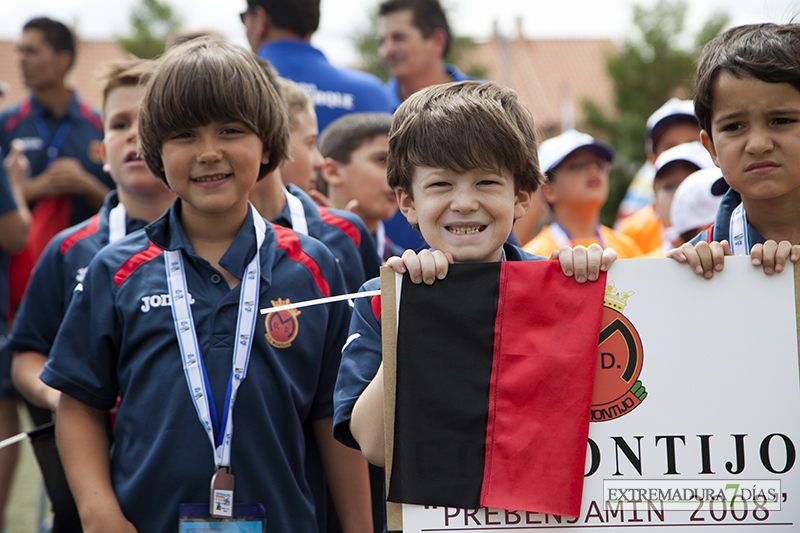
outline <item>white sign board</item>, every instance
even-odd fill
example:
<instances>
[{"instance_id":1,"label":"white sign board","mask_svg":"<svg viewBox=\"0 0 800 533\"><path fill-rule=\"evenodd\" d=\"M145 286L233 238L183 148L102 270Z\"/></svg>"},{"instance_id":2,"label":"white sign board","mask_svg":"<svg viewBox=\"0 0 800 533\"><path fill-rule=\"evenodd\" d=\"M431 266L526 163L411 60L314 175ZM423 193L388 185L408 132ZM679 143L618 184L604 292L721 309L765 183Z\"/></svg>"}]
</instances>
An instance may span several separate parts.
<instances>
[{"instance_id":1,"label":"white sign board","mask_svg":"<svg viewBox=\"0 0 800 533\"><path fill-rule=\"evenodd\" d=\"M608 276L606 306L617 307L604 321L606 339L600 346L582 502L581 515L576 518L490 509L470 510L403 505L403 529L404 533L513 530L519 532L564 527L576 532L623 527L628 531L686 532L687 528L713 528L714 533L756 531L800 531L800 470L796 454L800 441L800 383L795 286L792 270L769 277L743 257L727 258L724 271L708 281L692 274L687 266L668 260L620 260L613 265ZM619 387L620 375L626 372L626 382L637 383L630 391ZM634 362L624 346L641 350Z\"/></svg>"}]
</instances>

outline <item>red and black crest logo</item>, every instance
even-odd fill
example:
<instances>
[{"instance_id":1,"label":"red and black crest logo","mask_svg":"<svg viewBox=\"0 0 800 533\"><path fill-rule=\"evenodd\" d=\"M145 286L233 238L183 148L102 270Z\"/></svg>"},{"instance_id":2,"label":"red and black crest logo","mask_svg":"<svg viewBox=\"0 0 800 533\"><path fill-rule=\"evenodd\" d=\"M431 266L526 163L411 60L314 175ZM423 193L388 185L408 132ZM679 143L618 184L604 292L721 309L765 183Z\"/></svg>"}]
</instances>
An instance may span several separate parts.
<instances>
[{"instance_id":1,"label":"red and black crest logo","mask_svg":"<svg viewBox=\"0 0 800 533\"><path fill-rule=\"evenodd\" d=\"M634 292L618 292L612 280L608 281L605 294L601 333L598 342L598 351L591 409L591 421L596 422L610 420L623 416L638 406L647 396L645 388L638 379L642 369L644 353L640 337L634 326L622 313L627 304L627 300Z\"/></svg>"},{"instance_id":2,"label":"red and black crest logo","mask_svg":"<svg viewBox=\"0 0 800 533\"><path fill-rule=\"evenodd\" d=\"M299 324L297 318L301 311L294 309L291 309L268 314L265 320L266 333L265 336L268 342L273 346L277 348L285 348L289 347L298 334ZM277 301L271 301L274 307L289 304L289 300L278 299Z\"/></svg>"}]
</instances>

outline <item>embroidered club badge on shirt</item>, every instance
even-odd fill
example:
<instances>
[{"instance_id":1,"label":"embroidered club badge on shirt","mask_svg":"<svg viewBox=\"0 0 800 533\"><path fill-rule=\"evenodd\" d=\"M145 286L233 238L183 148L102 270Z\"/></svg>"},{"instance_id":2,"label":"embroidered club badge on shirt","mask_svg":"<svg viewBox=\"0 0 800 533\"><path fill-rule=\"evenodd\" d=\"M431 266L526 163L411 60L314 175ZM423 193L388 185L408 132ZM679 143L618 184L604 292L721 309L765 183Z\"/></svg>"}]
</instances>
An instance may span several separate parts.
<instances>
[{"instance_id":1,"label":"embroidered club badge on shirt","mask_svg":"<svg viewBox=\"0 0 800 533\"><path fill-rule=\"evenodd\" d=\"M269 314L265 320L266 333L265 336L268 342L273 346L277 348L286 348L291 346L298 333L299 325L297 317L302 312L295 309L292 309ZM279 298L278 300L271 300L272 306L279 306L291 303L289 299L284 300Z\"/></svg>"}]
</instances>

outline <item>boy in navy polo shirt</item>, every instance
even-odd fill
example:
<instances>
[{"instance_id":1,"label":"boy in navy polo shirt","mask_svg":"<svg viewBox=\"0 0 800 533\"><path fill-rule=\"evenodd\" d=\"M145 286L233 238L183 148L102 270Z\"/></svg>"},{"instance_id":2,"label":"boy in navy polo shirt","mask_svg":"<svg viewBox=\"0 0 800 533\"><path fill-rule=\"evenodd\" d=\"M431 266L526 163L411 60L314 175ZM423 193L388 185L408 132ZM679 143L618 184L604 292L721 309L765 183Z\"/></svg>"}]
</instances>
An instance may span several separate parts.
<instances>
[{"instance_id":1,"label":"boy in navy polo shirt","mask_svg":"<svg viewBox=\"0 0 800 533\"><path fill-rule=\"evenodd\" d=\"M269 80L274 84L286 107L289 132L289 156L294 159L290 164L286 162L256 183L249 193L249 200L262 216L273 223L319 240L332 252L342 271L347 292L356 292L365 281L378 275L380 266L370 235L363 223L355 214L319 206L297 183L285 179L289 173L305 177L305 184L315 172L313 161L321 157L316 147L317 124L313 103L309 94L293 81L279 76L269 62L261 59L261 64ZM331 522L334 531L339 529L337 515L332 508L334 504L326 488L326 480L313 436L306 426L308 478L316 495L321 531L325 531ZM360 495L351 491L346 501L338 500L339 514L347 511L341 505L355 506L361 513L369 507L366 493ZM382 509L383 498L376 510Z\"/></svg>"},{"instance_id":2,"label":"boy in navy polo shirt","mask_svg":"<svg viewBox=\"0 0 800 533\"><path fill-rule=\"evenodd\" d=\"M389 257L401 255L405 249L393 243L387 235L384 222L392 218L398 210L395 192L389 188L386 176L386 160L388 148L388 135L391 125L391 115L384 113L354 113L335 120L323 133L320 139L320 149L325 159L318 183L333 204L342 209L348 209L359 215L371 233L376 245L381 262L386 261Z\"/></svg>"},{"instance_id":3,"label":"boy in navy polo shirt","mask_svg":"<svg viewBox=\"0 0 800 533\"><path fill-rule=\"evenodd\" d=\"M534 123L529 111L521 104L513 91L491 82L466 81L429 87L413 95L403 103L395 114L389 136L388 181L397 194L399 207L410 223L416 225L434 251L405 251L403 257L390 259L389 264L398 272L408 271L411 282L429 284L445 276L449 262L523 261L543 259L506 242L514 221L524 215L542 178L539 167ZM360 449L370 463L384 465L383 382L379 297L356 299L348 341L343 350L335 397L334 435L343 443ZM592 244L588 250L582 246L562 248L559 254L562 270L580 282L597 279L600 270L606 270L617 256L613 249ZM378 290L380 279L372 279L361 290Z\"/></svg>"},{"instance_id":4,"label":"boy in navy polo shirt","mask_svg":"<svg viewBox=\"0 0 800 533\"><path fill-rule=\"evenodd\" d=\"M270 64L263 60L265 72L275 85L287 108L289 127L289 144L290 156L294 158L292 170L285 163L256 184L250 192L250 200L263 216L274 223L313 237L323 242L335 256L342 270L348 292L355 292L368 279L378 276L380 265L373 242L367 229L358 216L350 212L318 206L313 198L299 186L285 179L288 172L300 172L309 181L316 171L309 162L321 157L316 147L316 119L313 114L313 103L309 95L293 81L279 77ZM311 132L304 131L300 123L309 117L313 118ZM302 138L310 134L310 139Z\"/></svg>"},{"instance_id":5,"label":"boy in navy polo shirt","mask_svg":"<svg viewBox=\"0 0 800 533\"><path fill-rule=\"evenodd\" d=\"M51 240L35 268L25 297L18 311L8 345L15 353L12 373L16 388L32 404L55 412L59 402L60 392L44 384L39 378L75 288L81 281L90 261L101 248L152 222L162 215L175 199L175 195L149 171L137 148L139 102L145 90L140 84L153 68L150 62L136 59L113 62L105 67L103 118L105 134L101 150L105 170L110 173L118 187L106 197L100 212L84 222L68 228Z\"/></svg>"},{"instance_id":6,"label":"boy in navy polo shirt","mask_svg":"<svg viewBox=\"0 0 800 533\"><path fill-rule=\"evenodd\" d=\"M174 532L177 528L180 504L208 504L211 478L228 482L236 475L234 502L263 504L270 531L311 531L317 528L313 499L305 475L304 423L330 429L332 390L350 312L346 301L262 316L258 309L345 292L342 277L330 252L318 241L266 222L248 203L249 188L286 158L287 133L285 107L253 55L233 45L213 40L195 40L175 48L162 58L147 87L139 118L140 141L147 166L180 197L164 216L144 229L102 249L93 260L70 306L41 379L61 392L57 432L59 451L86 531ZM315 431L324 462L333 456L337 467L349 469L329 433ZM117 414L114 443L110 449L105 430L105 414L119 395L122 399ZM220 511L231 510L223 492L214 493Z\"/></svg>"},{"instance_id":7,"label":"boy in navy polo shirt","mask_svg":"<svg viewBox=\"0 0 800 533\"><path fill-rule=\"evenodd\" d=\"M138 83L152 71L150 62L136 59L119 61L107 65L103 74L105 79L103 114L105 135L101 149L105 170L114 178L117 188L108 194L100 211L88 220L64 230L51 240L36 265L21 305L18 310L8 345L13 352L12 376L17 390L33 405L44 409L30 411L35 424L41 424L51 419L50 411L56 412L61 392L45 385L39 377L48 357L58 330L73 294L91 260L100 248L157 219L175 199L174 194L148 170L137 150L137 130L139 102L145 90ZM49 496L55 501L70 501L70 495L58 493L64 487L51 482L47 487ZM58 464L58 454L54 451L50 460ZM47 471L43 471L45 480L50 479ZM59 522L58 510L54 521ZM46 452L39 450L39 458Z\"/></svg>"},{"instance_id":8,"label":"boy in navy polo shirt","mask_svg":"<svg viewBox=\"0 0 800 533\"><path fill-rule=\"evenodd\" d=\"M779 25L766 23L732 28L709 42L703 49L696 76L695 111L702 128L701 140L731 188L723 197L714 225L680 248L670 251L668 256L681 262L688 262L696 274L709 278L722 269L724 255L750 255L753 266L762 266L767 275L784 270L786 261L796 262L800 256L800 164L800 24Z\"/></svg>"}]
</instances>

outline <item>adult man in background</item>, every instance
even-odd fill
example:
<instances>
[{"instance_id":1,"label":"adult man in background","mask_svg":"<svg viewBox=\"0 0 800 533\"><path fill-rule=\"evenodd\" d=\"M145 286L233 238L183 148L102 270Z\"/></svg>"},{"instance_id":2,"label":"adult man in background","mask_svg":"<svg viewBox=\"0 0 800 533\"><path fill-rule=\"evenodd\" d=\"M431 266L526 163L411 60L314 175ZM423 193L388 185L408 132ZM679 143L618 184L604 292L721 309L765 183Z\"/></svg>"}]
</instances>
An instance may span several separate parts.
<instances>
[{"instance_id":1,"label":"adult man in background","mask_svg":"<svg viewBox=\"0 0 800 533\"><path fill-rule=\"evenodd\" d=\"M391 76L386 85L392 105L392 109L396 109L406 98L419 90L432 85L470 79L454 65L445 63L445 58L450 46L451 36L448 21L438 0L386 0L379 5L379 53Z\"/></svg>"},{"instance_id":2,"label":"adult man in background","mask_svg":"<svg viewBox=\"0 0 800 533\"><path fill-rule=\"evenodd\" d=\"M75 40L69 29L62 23L46 18L35 18L25 24L17 49L24 83L32 91L29 98L4 110L0 115L0 152L9 154L11 142L16 139L21 140L30 166L31 177L23 183L24 198L32 207L33 218L26 251L12 258L10 278L12 310L19 303L31 269L47 243L56 233L93 215L102 204L104 197L115 186L108 175L103 171L100 150L103 133L103 125L99 115L81 100L66 86L65 78L75 61Z\"/></svg>"},{"instance_id":3,"label":"adult man in background","mask_svg":"<svg viewBox=\"0 0 800 533\"><path fill-rule=\"evenodd\" d=\"M322 52L310 44L311 35L318 29L320 17L320 0L247 0L247 10L241 16L251 48L260 57L269 61L281 76L294 81L311 94L315 107L320 132L335 119L352 112L391 112L390 106L381 81L376 77L360 71L334 66L326 58Z\"/></svg>"},{"instance_id":4,"label":"adult man in background","mask_svg":"<svg viewBox=\"0 0 800 533\"><path fill-rule=\"evenodd\" d=\"M438 0L385 0L378 8L379 20L378 24L379 54L392 77L385 83L392 112L412 94L431 85L471 79L453 65L445 63L445 58L450 46L451 36L448 21ZM386 234L397 246L419 250L427 246L420 234L409 225L399 209L394 217L385 223Z\"/></svg>"}]
</instances>

